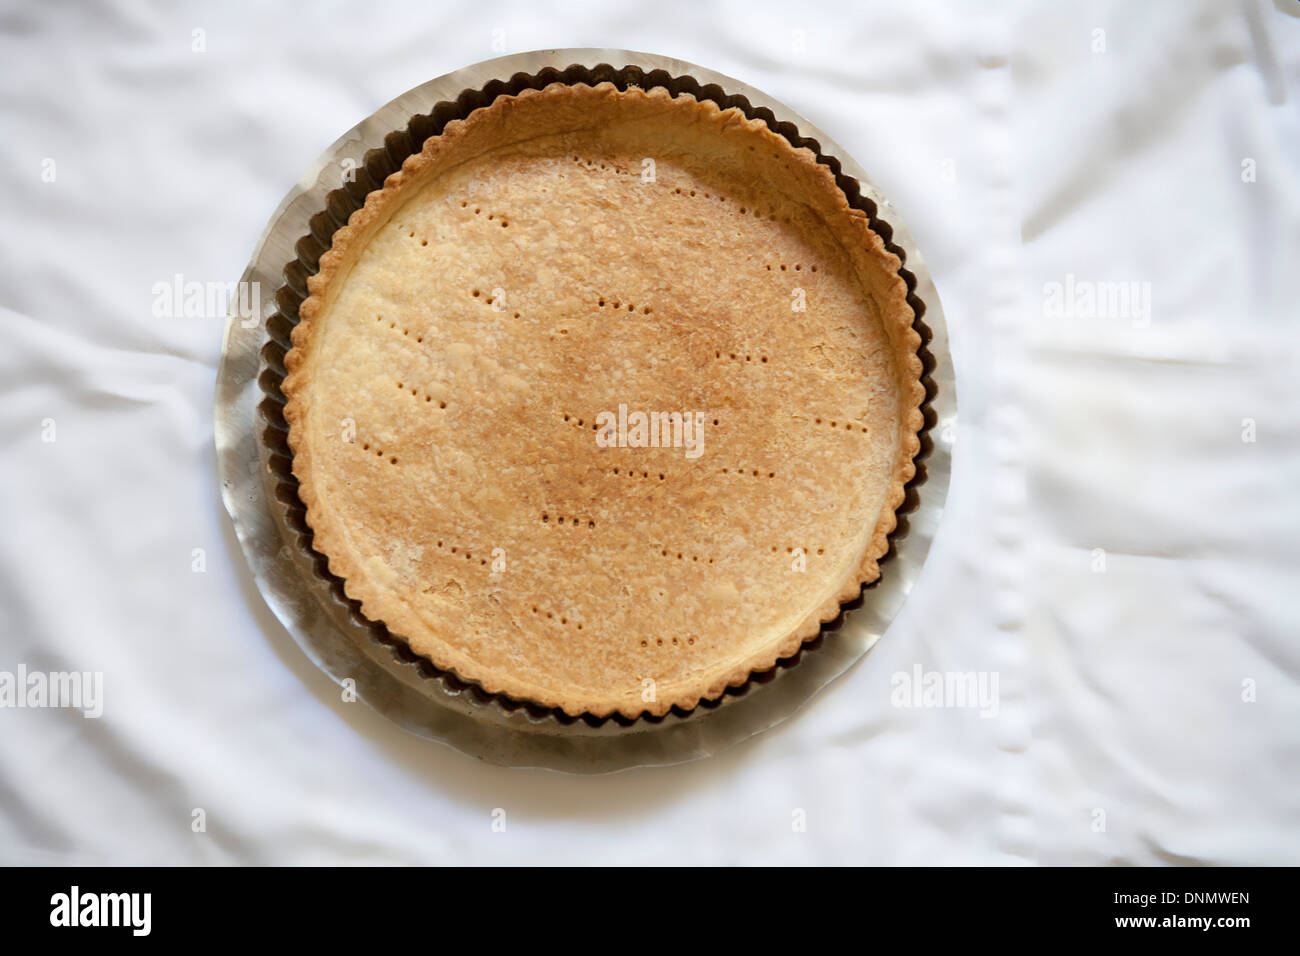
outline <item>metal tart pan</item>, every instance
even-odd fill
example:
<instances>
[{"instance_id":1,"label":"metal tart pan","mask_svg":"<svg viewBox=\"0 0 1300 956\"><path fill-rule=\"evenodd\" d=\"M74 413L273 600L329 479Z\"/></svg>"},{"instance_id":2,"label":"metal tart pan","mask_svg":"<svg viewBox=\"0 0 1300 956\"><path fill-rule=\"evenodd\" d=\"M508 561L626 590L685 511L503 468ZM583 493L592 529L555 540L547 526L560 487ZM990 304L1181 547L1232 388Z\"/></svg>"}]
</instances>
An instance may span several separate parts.
<instances>
[{"instance_id":1,"label":"metal tart pan","mask_svg":"<svg viewBox=\"0 0 1300 956\"><path fill-rule=\"evenodd\" d=\"M780 723L861 659L881 637L909 595L921 571L943 513L950 479L957 410L954 373L940 300L923 258L894 210L859 165L818 128L768 95L742 82L685 61L635 51L591 48L531 51L476 63L420 85L385 105L338 139L310 166L273 213L240 280L260 289L260 315L240 315L237 295L227 325L216 385L214 429L222 496L255 584L275 615L307 656L345 690L407 730L494 764L592 774L683 762L708 756ZM809 147L830 167L851 202L871 215L873 226L900 258L921 337L927 395L920 455L879 579L795 655L712 702L657 718L577 718L483 691L412 653L403 641L362 616L311 544L285 438L281 392L284 356L309 277L337 228L428 135L502 94L558 81L665 87L755 115L796 145Z\"/></svg>"}]
</instances>

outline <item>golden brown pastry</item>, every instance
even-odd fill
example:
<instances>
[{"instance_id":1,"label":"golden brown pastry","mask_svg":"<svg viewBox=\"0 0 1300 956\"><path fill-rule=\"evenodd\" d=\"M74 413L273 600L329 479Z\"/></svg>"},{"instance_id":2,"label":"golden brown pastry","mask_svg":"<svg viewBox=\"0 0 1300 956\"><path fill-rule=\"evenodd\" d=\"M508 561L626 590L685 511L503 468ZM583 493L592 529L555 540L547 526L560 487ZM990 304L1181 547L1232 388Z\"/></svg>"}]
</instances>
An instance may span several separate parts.
<instances>
[{"instance_id":1,"label":"golden brown pastry","mask_svg":"<svg viewBox=\"0 0 1300 956\"><path fill-rule=\"evenodd\" d=\"M293 463L315 544L363 611L441 667L494 692L579 714L637 716L691 708L790 655L874 578L917 454L923 395L919 343L898 262L814 157L740 112L664 91L558 84L498 99L429 139L336 234L300 312L284 381Z\"/></svg>"}]
</instances>

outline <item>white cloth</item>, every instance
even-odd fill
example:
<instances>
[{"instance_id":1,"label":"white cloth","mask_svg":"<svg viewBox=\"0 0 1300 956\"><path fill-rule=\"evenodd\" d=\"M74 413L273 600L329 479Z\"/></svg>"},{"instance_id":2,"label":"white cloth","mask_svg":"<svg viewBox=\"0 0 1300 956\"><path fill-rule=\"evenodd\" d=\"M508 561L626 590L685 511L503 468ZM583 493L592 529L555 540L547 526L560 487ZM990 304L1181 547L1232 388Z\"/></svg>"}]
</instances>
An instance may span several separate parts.
<instances>
[{"instance_id":1,"label":"white cloth","mask_svg":"<svg viewBox=\"0 0 1300 956\"><path fill-rule=\"evenodd\" d=\"M1300 602L1296 601L1300 411L1294 392L1300 276L1300 9L1292 0L1123 4L698 4L368 3L355 8L239 3L145 7L123 1L90 6L23 4L0 18L0 151L5 187L0 242L0 669L102 671L103 717L56 709L0 709L0 863L544 862L675 863L1300 863ZM961 423L950 504L923 578L880 646L785 725L702 763L592 778L494 768L407 734L339 692L298 650L254 590L218 495L210 421L223 318L154 317L155 282L237 280L267 218L301 171L337 136L391 97L440 73L508 51L600 45L666 52L747 81L810 117L862 163L908 223L942 293L958 371ZM893 706L891 679L913 669L998 674L999 713ZM506 810L506 832L492 831L493 809ZM1136 298L1106 297L1130 281Z\"/></svg>"}]
</instances>

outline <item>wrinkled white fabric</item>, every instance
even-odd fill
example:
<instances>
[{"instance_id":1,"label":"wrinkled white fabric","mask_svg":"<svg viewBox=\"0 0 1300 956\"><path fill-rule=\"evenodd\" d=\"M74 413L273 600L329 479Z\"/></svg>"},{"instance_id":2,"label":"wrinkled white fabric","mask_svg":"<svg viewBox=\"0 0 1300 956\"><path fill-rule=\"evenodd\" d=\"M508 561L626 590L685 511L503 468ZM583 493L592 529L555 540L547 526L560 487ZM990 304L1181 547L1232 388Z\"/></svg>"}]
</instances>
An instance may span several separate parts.
<instances>
[{"instance_id":1,"label":"wrinkled white fabric","mask_svg":"<svg viewBox=\"0 0 1300 956\"><path fill-rule=\"evenodd\" d=\"M1300 605L1295 595L1300 529L1300 406L1295 395L1300 287L1300 11L1293 1L1040 4L698 4L368 3L362 5L10 4L0 15L0 598L0 669L102 671L103 717L56 709L0 709L0 863L757 863L1300 863ZM705 762L591 778L494 768L404 733L361 705L346 704L271 616L252 584L219 498L212 445L213 385L224 320L154 317L154 283L237 279L267 218L303 169L338 135L398 93L446 71L505 52L572 46L626 47L676 55L749 82L804 113L860 161L904 217L931 266L950 325L962 407L951 499L928 565L904 610L876 650L784 725ZM894 706L892 675L923 671L997 673L998 713ZM493 809L506 810L506 832L492 831Z\"/></svg>"}]
</instances>

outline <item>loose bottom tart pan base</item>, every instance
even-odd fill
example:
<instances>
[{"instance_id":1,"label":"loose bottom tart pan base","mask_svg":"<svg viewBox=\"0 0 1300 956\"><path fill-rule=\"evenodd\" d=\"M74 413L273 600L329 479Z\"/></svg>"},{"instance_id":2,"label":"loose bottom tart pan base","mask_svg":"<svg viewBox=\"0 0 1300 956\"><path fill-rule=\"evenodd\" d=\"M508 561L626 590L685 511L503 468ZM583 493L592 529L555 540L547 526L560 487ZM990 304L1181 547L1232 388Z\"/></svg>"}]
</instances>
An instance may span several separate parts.
<instances>
[{"instance_id":1,"label":"loose bottom tart pan base","mask_svg":"<svg viewBox=\"0 0 1300 956\"><path fill-rule=\"evenodd\" d=\"M216 388L215 431L222 495L260 593L306 655L341 686L344 698L362 700L402 727L494 764L593 773L682 762L706 756L784 721L822 687L845 672L875 644L899 609L919 574L942 514L950 475L957 410L952 366L939 299L922 259L890 206L855 164L819 130L791 110L743 83L684 61L624 50L570 49L518 54L475 64L422 85L395 99L343 136L314 163L272 216L242 279L261 291L261 315L230 315ZM917 467L878 579L796 654L714 701L659 717L576 718L481 690L412 653L403 640L363 617L313 546L291 465L281 388L289 337L312 276L335 231L429 135L500 96L559 82L664 88L743 110L798 146L807 146L831 169L850 203L868 214L874 229L900 259L921 339L927 400Z\"/></svg>"}]
</instances>

